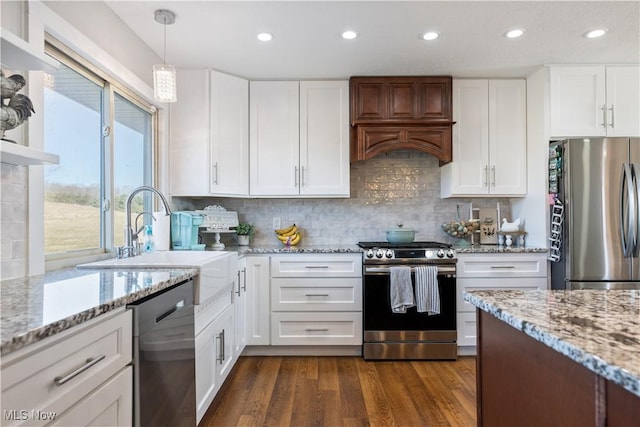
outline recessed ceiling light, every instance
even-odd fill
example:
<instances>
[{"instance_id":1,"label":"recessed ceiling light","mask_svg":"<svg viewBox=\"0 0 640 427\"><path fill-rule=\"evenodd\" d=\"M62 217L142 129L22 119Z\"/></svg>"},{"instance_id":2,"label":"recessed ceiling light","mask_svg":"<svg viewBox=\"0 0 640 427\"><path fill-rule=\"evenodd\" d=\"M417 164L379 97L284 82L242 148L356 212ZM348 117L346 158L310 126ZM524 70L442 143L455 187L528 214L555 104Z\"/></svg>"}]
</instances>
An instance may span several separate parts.
<instances>
[{"instance_id":1,"label":"recessed ceiling light","mask_svg":"<svg viewBox=\"0 0 640 427\"><path fill-rule=\"evenodd\" d=\"M606 34L607 30L605 29L596 29L590 31L585 34L585 37L590 38L597 38L602 36Z\"/></svg>"},{"instance_id":2,"label":"recessed ceiling light","mask_svg":"<svg viewBox=\"0 0 640 427\"><path fill-rule=\"evenodd\" d=\"M270 41L273 39L273 35L271 33L263 32L264 33L259 33L257 36L258 40L263 41Z\"/></svg>"},{"instance_id":3,"label":"recessed ceiling light","mask_svg":"<svg viewBox=\"0 0 640 427\"><path fill-rule=\"evenodd\" d=\"M354 39L358 37L358 33L354 31L350 30L346 30L348 31L344 31L341 35L343 39L350 40Z\"/></svg>"},{"instance_id":4,"label":"recessed ceiling light","mask_svg":"<svg viewBox=\"0 0 640 427\"><path fill-rule=\"evenodd\" d=\"M438 38L440 34L437 32L432 31L422 34L422 39L429 41L434 40Z\"/></svg>"},{"instance_id":5,"label":"recessed ceiling light","mask_svg":"<svg viewBox=\"0 0 640 427\"><path fill-rule=\"evenodd\" d=\"M523 29L513 29L508 31L503 35L507 38L516 38L521 37L524 33L525 30Z\"/></svg>"}]
</instances>

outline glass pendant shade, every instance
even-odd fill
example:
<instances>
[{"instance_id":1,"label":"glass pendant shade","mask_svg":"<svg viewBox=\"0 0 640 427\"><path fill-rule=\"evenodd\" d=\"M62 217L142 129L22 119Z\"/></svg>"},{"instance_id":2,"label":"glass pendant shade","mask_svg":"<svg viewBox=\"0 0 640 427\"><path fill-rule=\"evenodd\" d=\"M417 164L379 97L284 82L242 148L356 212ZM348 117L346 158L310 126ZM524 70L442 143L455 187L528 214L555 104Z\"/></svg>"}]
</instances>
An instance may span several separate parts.
<instances>
[{"instance_id":1,"label":"glass pendant shade","mask_svg":"<svg viewBox=\"0 0 640 427\"><path fill-rule=\"evenodd\" d=\"M153 65L154 98L160 102L177 102L176 74L176 70L173 66L164 64L165 65Z\"/></svg>"}]
</instances>

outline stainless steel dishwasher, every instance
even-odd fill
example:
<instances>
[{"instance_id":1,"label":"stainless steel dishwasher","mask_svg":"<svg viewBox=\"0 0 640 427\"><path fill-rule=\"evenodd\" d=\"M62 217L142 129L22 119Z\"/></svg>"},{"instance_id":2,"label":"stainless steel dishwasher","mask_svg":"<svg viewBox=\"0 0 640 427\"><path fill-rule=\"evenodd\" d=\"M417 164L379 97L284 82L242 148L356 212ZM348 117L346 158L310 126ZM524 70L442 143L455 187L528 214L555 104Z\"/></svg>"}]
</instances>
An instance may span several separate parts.
<instances>
[{"instance_id":1,"label":"stainless steel dishwasher","mask_svg":"<svg viewBox=\"0 0 640 427\"><path fill-rule=\"evenodd\" d=\"M195 367L194 302L193 280L188 280L161 293L155 294L128 307L134 310L134 425L139 427L176 426L194 427L196 422Z\"/></svg>"}]
</instances>

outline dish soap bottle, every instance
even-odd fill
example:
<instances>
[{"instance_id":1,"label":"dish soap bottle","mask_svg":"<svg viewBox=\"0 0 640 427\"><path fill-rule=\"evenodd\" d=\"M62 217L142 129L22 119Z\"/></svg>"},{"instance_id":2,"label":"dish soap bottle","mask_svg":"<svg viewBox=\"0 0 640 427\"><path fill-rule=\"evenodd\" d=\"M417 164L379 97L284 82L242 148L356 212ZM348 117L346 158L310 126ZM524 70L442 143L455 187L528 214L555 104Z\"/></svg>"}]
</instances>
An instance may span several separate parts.
<instances>
[{"instance_id":1,"label":"dish soap bottle","mask_svg":"<svg viewBox=\"0 0 640 427\"><path fill-rule=\"evenodd\" d=\"M145 253L149 253L154 252L155 248L155 243L151 225L145 225L145 230L143 244L143 250Z\"/></svg>"}]
</instances>

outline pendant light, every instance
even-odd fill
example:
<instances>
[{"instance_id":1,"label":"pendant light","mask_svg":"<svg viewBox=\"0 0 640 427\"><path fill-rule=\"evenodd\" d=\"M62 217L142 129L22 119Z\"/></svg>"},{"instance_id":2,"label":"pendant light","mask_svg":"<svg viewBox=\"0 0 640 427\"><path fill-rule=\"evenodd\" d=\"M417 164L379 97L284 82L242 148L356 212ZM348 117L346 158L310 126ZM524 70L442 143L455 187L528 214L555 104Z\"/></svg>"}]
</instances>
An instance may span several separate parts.
<instances>
[{"instance_id":1,"label":"pendant light","mask_svg":"<svg viewBox=\"0 0 640 427\"><path fill-rule=\"evenodd\" d=\"M160 102L177 102L176 77L176 71L174 67L166 64L166 26L175 23L175 14L169 10L159 9L154 12L155 21L164 25L164 40L163 65L153 65L154 98Z\"/></svg>"}]
</instances>

